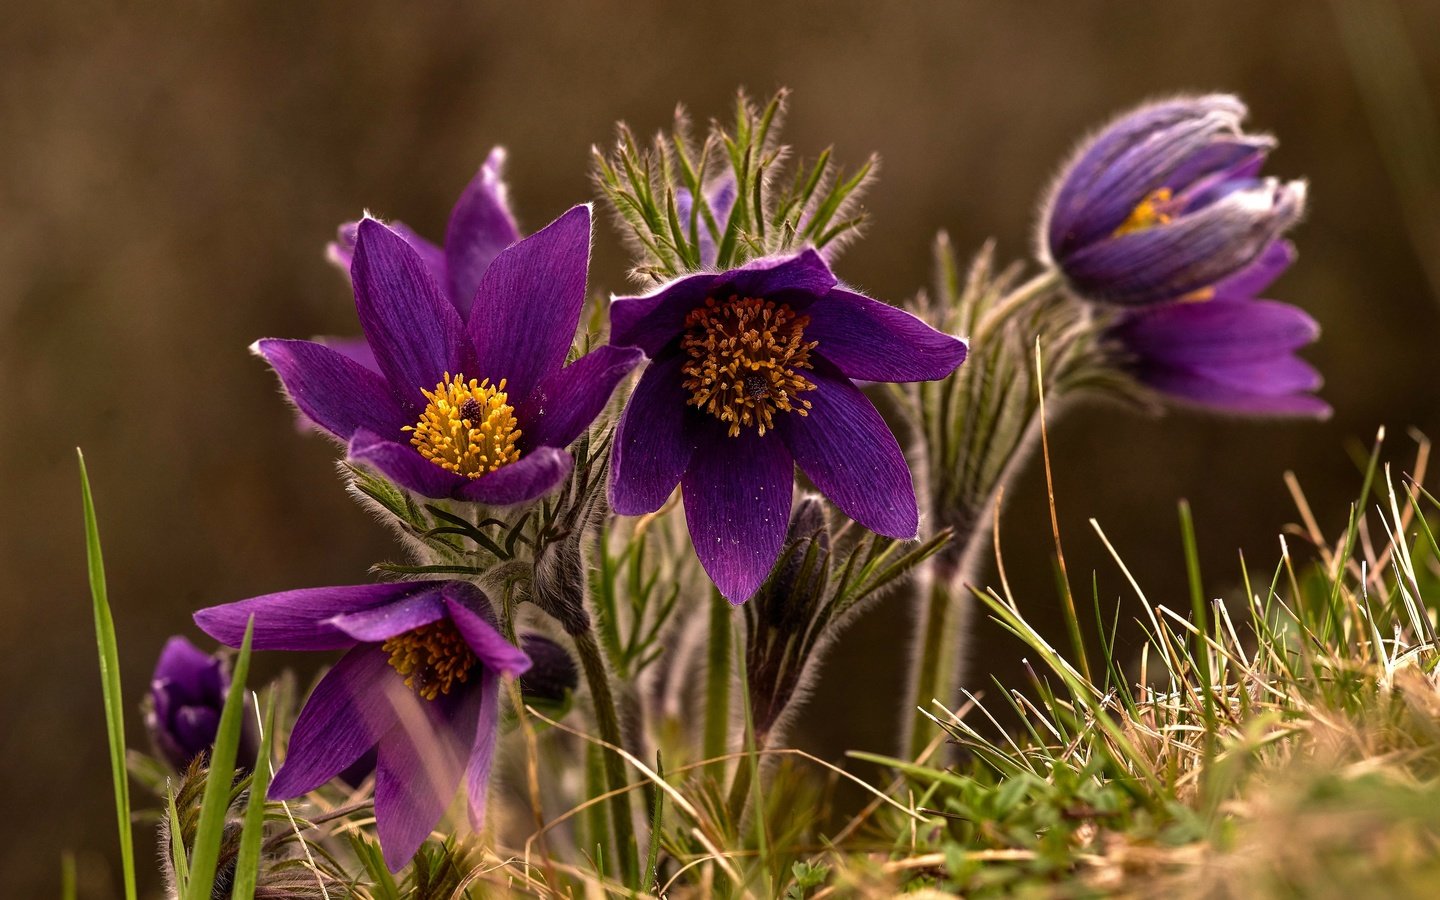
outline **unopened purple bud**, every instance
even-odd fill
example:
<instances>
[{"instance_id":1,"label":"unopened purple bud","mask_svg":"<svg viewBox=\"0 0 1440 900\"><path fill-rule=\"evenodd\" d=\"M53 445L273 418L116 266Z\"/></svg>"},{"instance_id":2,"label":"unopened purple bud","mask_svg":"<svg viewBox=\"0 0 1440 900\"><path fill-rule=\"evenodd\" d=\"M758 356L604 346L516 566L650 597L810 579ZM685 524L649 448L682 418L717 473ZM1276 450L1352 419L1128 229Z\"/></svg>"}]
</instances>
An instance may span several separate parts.
<instances>
[{"instance_id":1,"label":"unopened purple bud","mask_svg":"<svg viewBox=\"0 0 1440 900\"><path fill-rule=\"evenodd\" d=\"M531 668L519 677L520 690L527 700L537 700L560 704L578 687L578 671L575 663L569 652L553 640L537 633L527 633L521 636L522 648L531 661Z\"/></svg>"},{"instance_id":2,"label":"unopened purple bud","mask_svg":"<svg viewBox=\"0 0 1440 900\"><path fill-rule=\"evenodd\" d=\"M228 666L224 657L205 653L183 636L174 636L167 641L157 662L145 706L145 724L157 751L178 770L184 771L196 756L209 750L213 746L230 681ZM248 768L253 761L255 751L251 729L247 721L242 728L242 740L236 763Z\"/></svg>"},{"instance_id":3,"label":"unopened purple bud","mask_svg":"<svg viewBox=\"0 0 1440 900\"><path fill-rule=\"evenodd\" d=\"M1240 100L1227 94L1182 98L1143 106L1117 119L1080 147L1057 180L1042 214L1039 253L1057 267L1074 293L1093 301L1133 307L1204 295L1216 285L1251 266L1301 218L1305 207L1306 183L1259 177L1259 170L1275 142L1270 136L1247 134L1240 126L1248 111Z\"/></svg>"}]
</instances>

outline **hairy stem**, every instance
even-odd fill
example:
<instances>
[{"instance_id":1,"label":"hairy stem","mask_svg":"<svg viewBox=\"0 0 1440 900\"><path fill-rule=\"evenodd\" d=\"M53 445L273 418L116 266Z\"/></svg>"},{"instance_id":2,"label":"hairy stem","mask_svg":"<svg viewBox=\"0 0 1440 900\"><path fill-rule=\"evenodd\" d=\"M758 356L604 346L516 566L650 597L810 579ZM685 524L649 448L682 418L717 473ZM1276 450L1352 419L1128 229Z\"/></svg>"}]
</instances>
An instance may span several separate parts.
<instances>
[{"instance_id":1,"label":"hairy stem","mask_svg":"<svg viewBox=\"0 0 1440 900\"><path fill-rule=\"evenodd\" d=\"M599 736L614 747L624 747L624 739L607 669L592 629L572 635L592 699ZM623 761L614 750L606 749L603 754L606 775L611 791L619 791L610 800L614 833L625 882L633 885L638 877L638 861L632 813Z\"/></svg>"}]
</instances>

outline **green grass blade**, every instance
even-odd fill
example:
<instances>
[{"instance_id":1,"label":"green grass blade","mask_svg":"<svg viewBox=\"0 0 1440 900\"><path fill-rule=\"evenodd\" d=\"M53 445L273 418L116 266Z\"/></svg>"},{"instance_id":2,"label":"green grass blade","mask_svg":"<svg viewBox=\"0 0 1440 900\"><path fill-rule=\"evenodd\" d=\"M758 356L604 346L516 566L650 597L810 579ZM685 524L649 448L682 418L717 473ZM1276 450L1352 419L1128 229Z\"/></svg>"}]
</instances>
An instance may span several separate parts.
<instances>
[{"instance_id":1,"label":"green grass blade","mask_svg":"<svg viewBox=\"0 0 1440 900\"><path fill-rule=\"evenodd\" d=\"M168 788L166 792L168 825L170 838L171 865L175 880L176 895L184 897L188 891L189 877L189 865L184 844L183 827L175 803L174 791Z\"/></svg>"},{"instance_id":2,"label":"green grass blade","mask_svg":"<svg viewBox=\"0 0 1440 900\"><path fill-rule=\"evenodd\" d=\"M274 727L275 705L273 692L267 698L263 718L260 745L254 765L237 858L232 895L233 900L252 900L257 883L264 825L266 794L270 780L270 758Z\"/></svg>"},{"instance_id":3,"label":"green grass blade","mask_svg":"<svg viewBox=\"0 0 1440 900\"><path fill-rule=\"evenodd\" d=\"M210 900L233 783L234 767L245 710L245 683L248 675L253 624L253 615L248 623L220 720L207 774L194 846L191 855L191 868L188 900Z\"/></svg>"},{"instance_id":4,"label":"green grass blade","mask_svg":"<svg viewBox=\"0 0 1440 900\"><path fill-rule=\"evenodd\" d=\"M1214 685L1210 669L1210 652L1203 637L1209 632L1208 613L1200 568L1198 548L1191 510L1187 501L1182 500L1179 505L1179 513L1186 570L1194 624L1199 631L1192 643L1191 661L1195 664L1203 694L1203 701L1206 726L1205 751L1207 762L1213 758L1217 725L1214 695Z\"/></svg>"},{"instance_id":5,"label":"green grass blade","mask_svg":"<svg viewBox=\"0 0 1440 900\"><path fill-rule=\"evenodd\" d=\"M93 499L82 452L77 447L84 511L88 567L96 634L115 797L125 900L134 900L137 896L129 788L126 761L124 727L124 708L122 699L117 646L113 619L108 601L102 553Z\"/></svg>"},{"instance_id":6,"label":"green grass blade","mask_svg":"<svg viewBox=\"0 0 1440 900\"><path fill-rule=\"evenodd\" d=\"M647 891L654 891L658 885L658 863L663 823L665 794L657 784L651 787L652 794L652 813L647 855L645 867L646 883L640 887ZM665 776L661 753L657 749L656 756L656 776L663 780Z\"/></svg>"},{"instance_id":7,"label":"green grass blade","mask_svg":"<svg viewBox=\"0 0 1440 900\"><path fill-rule=\"evenodd\" d=\"M77 878L75 858L73 852L67 850L61 856L61 900L77 900Z\"/></svg>"}]
</instances>

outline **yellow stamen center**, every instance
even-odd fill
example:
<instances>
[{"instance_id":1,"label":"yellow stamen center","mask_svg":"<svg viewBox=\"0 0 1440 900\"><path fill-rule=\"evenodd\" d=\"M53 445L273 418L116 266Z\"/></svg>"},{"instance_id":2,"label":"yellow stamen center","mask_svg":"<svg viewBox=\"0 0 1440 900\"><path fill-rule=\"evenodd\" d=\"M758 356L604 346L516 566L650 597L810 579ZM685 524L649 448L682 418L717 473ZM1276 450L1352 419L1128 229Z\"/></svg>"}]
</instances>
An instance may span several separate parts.
<instances>
[{"instance_id":1,"label":"yellow stamen center","mask_svg":"<svg viewBox=\"0 0 1440 900\"><path fill-rule=\"evenodd\" d=\"M391 638L382 645L382 649L389 654L389 665L405 678L405 685L412 688L423 698L432 701L442 694L448 695L456 683L465 683L478 660L450 619L443 619Z\"/></svg>"},{"instance_id":2,"label":"yellow stamen center","mask_svg":"<svg viewBox=\"0 0 1440 900\"><path fill-rule=\"evenodd\" d=\"M445 469L472 478L477 478L517 460L521 454L516 444L521 435L513 409L508 403L505 378L494 386L488 381L465 380L462 375L450 376L449 372L433 391L421 391L429 401L416 426L406 426L403 430L413 433L410 442L425 458Z\"/></svg>"},{"instance_id":3,"label":"yellow stamen center","mask_svg":"<svg viewBox=\"0 0 1440 900\"><path fill-rule=\"evenodd\" d=\"M1145 230L1160 225L1168 224L1174 217L1166 208L1173 198L1173 191L1167 187L1163 187L1149 193L1131 212L1127 218L1111 235L1116 237Z\"/></svg>"},{"instance_id":4,"label":"yellow stamen center","mask_svg":"<svg viewBox=\"0 0 1440 900\"><path fill-rule=\"evenodd\" d=\"M691 395L687 402L729 424L728 435L737 437L743 427L758 426L759 435L774 427L773 415L778 411L807 415L812 404L798 395L816 387L796 370L813 368L808 356L818 342L805 342L802 333L811 320L779 302L734 296L724 302L711 298L688 314L681 346L689 357L682 366L685 388Z\"/></svg>"}]
</instances>

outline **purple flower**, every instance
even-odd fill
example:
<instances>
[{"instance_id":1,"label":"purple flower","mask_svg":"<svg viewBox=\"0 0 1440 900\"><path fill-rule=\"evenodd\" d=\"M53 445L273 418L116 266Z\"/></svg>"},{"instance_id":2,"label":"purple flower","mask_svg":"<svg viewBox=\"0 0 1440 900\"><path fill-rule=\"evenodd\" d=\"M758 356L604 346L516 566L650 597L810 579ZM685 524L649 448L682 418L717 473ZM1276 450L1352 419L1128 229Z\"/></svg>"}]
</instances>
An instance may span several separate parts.
<instances>
[{"instance_id":1,"label":"purple flower","mask_svg":"<svg viewBox=\"0 0 1440 900\"><path fill-rule=\"evenodd\" d=\"M482 275L501 251L520 240L521 235L508 203L508 189L503 179L503 169L506 157L504 149L496 146L453 206L446 230L443 248L435 245L400 222L392 222L389 227L402 237L418 254L433 278L463 318L468 317ZM327 257L349 275L351 270L360 222L348 222L339 227L336 241L327 245ZM328 339L327 344L354 348L362 360L368 352L368 346L361 340Z\"/></svg>"},{"instance_id":2,"label":"purple flower","mask_svg":"<svg viewBox=\"0 0 1440 900\"><path fill-rule=\"evenodd\" d=\"M701 265L712 268L716 264L718 249L715 237L702 214L693 210L692 196L689 190L683 187L676 190L676 206L679 219L687 228L692 214L697 218L695 228ZM703 187L702 192L720 235L724 234L736 197L736 184L733 174L726 173Z\"/></svg>"},{"instance_id":3,"label":"purple flower","mask_svg":"<svg viewBox=\"0 0 1440 900\"><path fill-rule=\"evenodd\" d=\"M350 269L359 319L375 368L315 341L264 339L253 347L276 371L288 396L309 420L348 444L349 459L373 467L397 483L424 496L505 505L532 500L554 487L567 473L572 462L565 449L602 410L615 386L642 358L635 350L603 346L565 367L585 298L591 227L590 207L577 205L542 230L486 258L491 243L477 249L461 239L446 240L444 281L438 277L439 254L418 251L404 232L367 218L358 224ZM471 238L488 232L458 228L452 218L452 230Z\"/></svg>"},{"instance_id":4,"label":"purple flower","mask_svg":"<svg viewBox=\"0 0 1440 900\"><path fill-rule=\"evenodd\" d=\"M228 666L223 657L205 653L183 636L174 636L167 641L157 661L144 711L145 724L157 751L178 770L184 771L197 755L208 752L213 746L230 681ZM256 750L253 731L247 720L242 725L242 739L237 758L240 765L247 768L253 763Z\"/></svg>"},{"instance_id":5,"label":"purple flower","mask_svg":"<svg viewBox=\"0 0 1440 900\"><path fill-rule=\"evenodd\" d=\"M1128 311L1106 334L1122 365L1144 385L1181 402L1235 414L1328 417L1331 408L1312 394L1323 382L1318 372L1295 355L1296 350L1316 340L1320 328L1302 309L1272 300L1255 299L1295 258L1289 242L1277 241L1252 265L1214 287L1209 299L1173 302Z\"/></svg>"},{"instance_id":6,"label":"purple flower","mask_svg":"<svg viewBox=\"0 0 1440 900\"><path fill-rule=\"evenodd\" d=\"M1181 98L1143 106L1118 118L1080 148L1057 181L1044 210L1040 231L1041 255L1061 271L1072 290L1089 300L1131 306L1176 300L1213 286L1250 266L1302 216L1305 199L1305 182L1260 178L1258 173L1275 140L1241 131L1247 107L1232 95Z\"/></svg>"},{"instance_id":7,"label":"purple flower","mask_svg":"<svg viewBox=\"0 0 1440 900\"><path fill-rule=\"evenodd\" d=\"M517 676L529 667L528 657L496 631L488 598L471 584L455 581L428 581L292 590L200 610L193 618L206 633L231 647L241 644L248 619L254 616L253 647L257 650L349 650L311 693L291 732L286 758L267 794L273 800L295 798L319 787L374 750L376 758L375 809L377 829L387 865L395 872L411 858L443 815L463 777L467 788L469 819L476 829L483 824L488 783L498 733L499 675Z\"/></svg>"},{"instance_id":8,"label":"purple flower","mask_svg":"<svg viewBox=\"0 0 1440 900\"><path fill-rule=\"evenodd\" d=\"M657 510L680 483L692 542L704 567L721 592L733 602L744 602L760 586L778 555L788 525L795 463L849 517L878 533L902 539L915 537L919 520L911 476L904 456L882 417L852 381L917 381L946 377L966 358L965 342L936 331L908 313L841 287L818 253L809 248L795 255L758 259L738 269L680 277L647 296L617 299L611 307L612 341L641 348L651 361L624 410L615 441L610 496L615 512L632 516Z\"/></svg>"}]
</instances>

